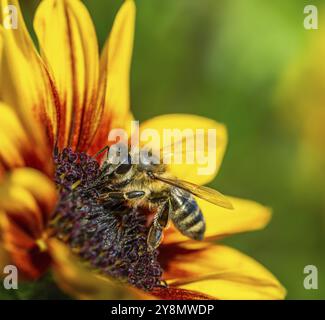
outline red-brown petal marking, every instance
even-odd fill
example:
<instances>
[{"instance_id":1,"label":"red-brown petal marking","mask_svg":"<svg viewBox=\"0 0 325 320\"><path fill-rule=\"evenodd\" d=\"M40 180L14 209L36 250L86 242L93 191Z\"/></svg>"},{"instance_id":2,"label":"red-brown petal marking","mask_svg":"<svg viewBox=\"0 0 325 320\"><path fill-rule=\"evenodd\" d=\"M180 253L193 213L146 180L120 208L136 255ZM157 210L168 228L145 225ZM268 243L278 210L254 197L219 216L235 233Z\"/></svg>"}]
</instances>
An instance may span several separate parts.
<instances>
[{"instance_id":1,"label":"red-brown petal marking","mask_svg":"<svg viewBox=\"0 0 325 320\"><path fill-rule=\"evenodd\" d=\"M108 144L107 140L109 131L116 128L129 129L132 116L130 112L129 82L133 43L135 20L135 5L133 1L125 1L118 13L115 19L110 35L106 42L101 55L100 66L100 81L99 88L98 103L103 110L103 113L100 122L99 127L89 152L90 154L94 154Z\"/></svg>"},{"instance_id":2,"label":"red-brown petal marking","mask_svg":"<svg viewBox=\"0 0 325 320\"><path fill-rule=\"evenodd\" d=\"M169 285L188 290L198 291L208 295L222 299L283 299L285 295L285 290L274 276L266 269L256 261L234 249L221 245L217 245L209 243L195 243L184 243L177 245L161 246L161 254L159 258L164 262L165 271L163 278Z\"/></svg>"},{"instance_id":3,"label":"red-brown petal marking","mask_svg":"<svg viewBox=\"0 0 325 320\"><path fill-rule=\"evenodd\" d=\"M0 100L11 106L17 114L24 128L28 134L35 148L34 154L38 154L38 157L43 160L47 167L44 171L49 172L48 168L52 163L47 159L51 152L54 142L57 130L57 126L56 107L55 102L50 84L49 74L46 69L34 46L33 42L26 28L17 0L2 0L0 8L0 21L5 15L1 10L8 5L15 5L18 9L18 23L19 27L16 29L2 29L3 47L2 58L0 64L0 78L6 80L1 82L0 93Z\"/></svg>"},{"instance_id":4,"label":"red-brown petal marking","mask_svg":"<svg viewBox=\"0 0 325 320\"><path fill-rule=\"evenodd\" d=\"M191 272L191 270L185 270L179 265L178 267L177 261L181 261L185 262L194 261L198 257L200 257L200 254L204 253L205 248L189 249L181 245L173 244L168 245L161 245L160 248L159 260L161 265L164 270L164 276L163 274L164 279L186 278L195 276L198 274L195 272ZM172 265L168 264L172 261Z\"/></svg>"},{"instance_id":5,"label":"red-brown petal marking","mask_svg":"<svg viewBox=\"0 0 325 320\"><path fill-rule=\"evenodd\" d=\"M7 174L0 186L0 210L2 210L32 237L36 239L41 236L46 226L50 216L54 209L56 203L57 197L55 186L50 179L38 171L30 168L19 168L21 169L16 169Z\"/></svg>"},{"instance_id":6,"label":"red-brown petal marking","mask_svg":"<svg viewBox=\"0 0 325 320\"><path fill-rule=\"evenodd\" d=\"M95 30L88 12L84 5L79 1L73 0L69 1L47 0L42 1L37 10L34 21L34 26L41 48L41 54L45 61L48 67L53 73L54 80L57 87L58 93L61 103L59 110L59 133L58 146L61 150L64 146L70 145L73 149L86 150L95 133L101 111L100 106L96 105L99 66L98 47Z\"/></svg>"},{"instance_id":7,"label":"red-brown petal marking","mask_svg":"<svg viewBox=\"0 0 325 320\"><path fill-rule=\"evenodd\" d=\"M37 278L46 270L50 263L50 259L47 250L47 224L49 217L53 211L56 201L56 192L55 187L51 180L39 171L29 168L20 168L12 171L6 174L0 185L0 227L2 234L2 239L6 248L10 254L14 263L18 266L19 270L25 275L30 278Z\"/></svg>"},{"instance_id":8,"label":"red-brown petal marking","mask_svg":"<svg viewBox=\"0 0 325 320\"><path fill-rule=\"evenodd\" d=\"M22 276L28 279L36 279L45 273L50 264L51 260L48 252L43 250L32 237L27 234L23 229L22 226L18 226L10 217L2 216L1 217L2 241L9 254L12 261L17 267Z\"/></svg>"},{"instance_id":9,"label":"red-brown petal marking","mask_svg":"<svg viewBox=\"0 0 325 320\"><path fill-rule=\"evenodd\" d=\"M204 294L199 292L188 290L170 286L171 287L165 288L156 288L151 292L150 293L160 299L165 300L215 300L215 298Z\"/></svg>"}]
</instances>

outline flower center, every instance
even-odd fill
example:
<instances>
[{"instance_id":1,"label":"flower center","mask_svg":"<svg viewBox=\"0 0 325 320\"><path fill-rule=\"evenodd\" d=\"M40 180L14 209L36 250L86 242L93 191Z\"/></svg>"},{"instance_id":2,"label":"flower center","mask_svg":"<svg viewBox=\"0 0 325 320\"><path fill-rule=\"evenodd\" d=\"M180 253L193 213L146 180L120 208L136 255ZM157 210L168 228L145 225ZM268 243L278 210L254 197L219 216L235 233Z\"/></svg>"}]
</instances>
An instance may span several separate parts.
<instances>
[{"instance_id":1,"label":"flower center","mask_svg":"<svg viewBox=\"0 0 325 320\"><path fill-rule=\"evenodd\" d=\"M57 237L66 243L86 262L99 271L123 282L127 282L139 288L146 290L151 290L155 287L160 285L161 281L162 270L157 260L158 251L149 251L147 247L147 237L148 229L146 225L147 219L146 215L141 208L129 208L125 203L111 204L107 205L98 203L97 199L99 190L93 187L96 180L101 173L101 168L97 161L84 153L76 153L67 148L60 153L55 154L54 159L56 166L55 179L60 195L60 200L52 220L51 224Z\"/></svg>"}]
</instances>

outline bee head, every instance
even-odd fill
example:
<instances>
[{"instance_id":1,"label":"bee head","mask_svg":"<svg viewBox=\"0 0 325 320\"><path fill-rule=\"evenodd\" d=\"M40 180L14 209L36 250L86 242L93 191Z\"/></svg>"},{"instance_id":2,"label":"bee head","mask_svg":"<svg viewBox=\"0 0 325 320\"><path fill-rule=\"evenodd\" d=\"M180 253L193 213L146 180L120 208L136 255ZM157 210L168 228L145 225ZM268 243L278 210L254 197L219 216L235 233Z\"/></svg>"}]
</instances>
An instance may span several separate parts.
<instances>
[{"instance_id":1,"label":"bee head","mask_svg":"<svg viewBox=\"0 0 325 320\"><path fill-rule=\"evenodd\" d=\"M129 154L127 149L127 145L121 143L111 146L110 148L107 159L105 160L105 164L107 167L107 174L109 175L118 174L116 175L121 175L126 173L130 170L132 166L132 162L130 154Z\"/></svg>"},{"instance_id":2,"label":"bee head","mask_svg":"<svg viewBox=\"0 0 325 320\"><path fill-rule=\"evenodd\" d=\"M135 150L128 151L127 145L120 143L110 147L107 158L104 163L104 166L106 166L107 174L112 176L117 175L123 175L127 173L133 166L137 170L141 172L154 173L158 173L163 170L163 166L161 165L158 157L150 150L142 149L134 151Z\"/></svg>"}]
</instances>

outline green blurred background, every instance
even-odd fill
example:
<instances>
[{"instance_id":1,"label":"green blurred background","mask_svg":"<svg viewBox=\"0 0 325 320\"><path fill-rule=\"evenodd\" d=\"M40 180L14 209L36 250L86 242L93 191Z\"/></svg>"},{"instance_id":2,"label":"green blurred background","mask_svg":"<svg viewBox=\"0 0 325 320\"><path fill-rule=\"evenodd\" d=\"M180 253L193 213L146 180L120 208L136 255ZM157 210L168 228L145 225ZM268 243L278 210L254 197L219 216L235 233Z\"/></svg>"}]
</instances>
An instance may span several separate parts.
<instances>
[{"instance_id":1,"label":"green blurred background","mask_svg":"<svg viewBox=\"0 0 325 320\"><path fill-rule=\"evenodd\" d=\"M283 0L166 0L160 1L142 0L137 2L137 17L131 87L132 93L132 108L137 119L141 121L160 114L180 112L197 114L215 119L226 124L229 131L229 145L220 174L212 185L227 194L256 200L273 208L274 214L270 225L263 231L238 235L224 241L259 260L275 274L287 289L289 299L325 299L325 152L324 148L325 132L325 51L321 52L325 42L325 19L319 18L319 30L304 30L304 5L313 4L318 7L319 16L325 9L321 1ZM86 4L93 18L101 46L105 40L121 1L86 0ZM63 297L48 277L37 284L22 284L18 292L2 292L3 298L48 298ZM317 265L319 273L319 290L305 290L303 268L310 264ZM29 26L38 1L22 1L25 16Z\"/></svg>"}]
</instances>

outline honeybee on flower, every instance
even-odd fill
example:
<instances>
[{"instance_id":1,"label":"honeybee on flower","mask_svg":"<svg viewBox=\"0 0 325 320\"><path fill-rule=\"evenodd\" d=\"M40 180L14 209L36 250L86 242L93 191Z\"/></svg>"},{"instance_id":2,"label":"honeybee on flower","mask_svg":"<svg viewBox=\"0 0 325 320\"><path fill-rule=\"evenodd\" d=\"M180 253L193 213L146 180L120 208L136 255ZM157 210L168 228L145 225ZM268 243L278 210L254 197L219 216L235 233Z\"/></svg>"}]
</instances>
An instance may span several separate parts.
<instances>
[{"instance_id":1,"label":"honeybee on flower","mask_svg":"<svg viewBox=\"0 0 325 320\"><path fill-rule=\"evenodd\" d=\"M140 206L131 207L118 202L112 206L99 201L99 189L92 187L104 171L103 164L95 155L107 145L108 132L114 128L122 128L129 132L129 121L133 119L129 106L129 78L135 19L135 6L133 0L126 0L120 9L100 56L95 31L87 9L79 0L42 0L34 16L34 27L40 47L38 52L27 30L17 0L1 0L1 10L11 4L18 8L18 29L1 29L1 56L0 73L3 80L0 90L0 177L0 213L2 264L12 262L27 279L38 279L50 268L59 286L69 294L78 298L219 299L282 299L286 293L277 279L258 263L235 250L210 241L231 234L263 228L270 219L270 209L252 201L227 197L234 208L231 214L226 209L196 198L205 220L206 226L203 242L197 242L184 236L171 225L159 247L148 248L148 217L154 213ZM159 116L141 124L140 129L154 128L160 132L166 128L192 128L215 129L217 134L216 161L215 170L208 175L196 175L196 165L176 164L166 169L170 175L202 185L214 179L220 167L227 142L226 127L212 120L197 116L176 114Z\"/></svg>"}]
</instances>

